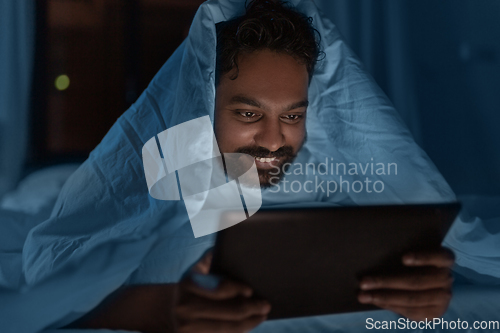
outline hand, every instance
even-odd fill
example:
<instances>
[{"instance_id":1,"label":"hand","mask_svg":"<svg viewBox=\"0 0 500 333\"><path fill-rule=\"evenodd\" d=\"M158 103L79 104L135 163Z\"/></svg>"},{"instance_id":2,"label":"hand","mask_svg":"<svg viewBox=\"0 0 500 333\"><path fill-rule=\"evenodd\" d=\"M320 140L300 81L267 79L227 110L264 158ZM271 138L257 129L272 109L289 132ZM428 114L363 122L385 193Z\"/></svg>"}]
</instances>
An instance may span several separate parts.
<instances>
[{"instance_id":1,"label":"hand","mask_svg":"<svg viewBox=\"0 0 500 333\"><path fill-rule=\"evenodd\" d=\"M370 303L385 309L391 310L412 320L418 321L440 317L446 312L451 298L451 290L453 279L451 275L451 268L454 263L454 256L452 252L444 247L434 252L423 252L407 254L402 259L404 265L412 268L410 272L394 275L364 277L360 284L361 291L357 299L362 303Z\"/></svg>"},{"instance_id":2,"label":"hand","mask_svg":"<svg viewBox=\"0 0 500 333\"><path fill-rule=\"evenodd\" d=\"M180 333L191 332L201 333L218 332L248 332L266 319L271 307L268 302L251 298L253 291L250 287L241 283L225 279L221 281L213 288L203 288L195 281L202 279L210 279L212 276L194 274L179 283L177 290L177 298L173 312L176 331ZM206 257L193 269L199 272L208 273Z\"/></svg>"}]
</instances>

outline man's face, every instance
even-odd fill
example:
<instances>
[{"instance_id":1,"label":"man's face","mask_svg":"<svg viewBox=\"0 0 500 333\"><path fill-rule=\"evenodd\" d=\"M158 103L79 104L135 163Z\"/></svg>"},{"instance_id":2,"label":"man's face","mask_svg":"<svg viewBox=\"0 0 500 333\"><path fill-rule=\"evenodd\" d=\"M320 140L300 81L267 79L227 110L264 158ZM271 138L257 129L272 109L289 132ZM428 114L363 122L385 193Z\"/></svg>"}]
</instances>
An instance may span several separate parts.
<instances>
[{"instance_id":1,"label":"man's face","mask_svg":"<svg viewBox=\"0 0 500 333\"><path fill-rule=\"evenodd\" d=\"M264 50L238 56L238 76L234 81L229 78L234 74L234 70L222 76L216 90L215 121L215 132L219 147L222 153L245 153L255 157L261 186L266 187L277 183L282 174L284 163L291 162L302 145L306 135L305 126L306 111L308 103L307 96L309 76L305 65L301 64L292 57L286 54L273 52L269 50Z\"/></svg>"}]
</instances>

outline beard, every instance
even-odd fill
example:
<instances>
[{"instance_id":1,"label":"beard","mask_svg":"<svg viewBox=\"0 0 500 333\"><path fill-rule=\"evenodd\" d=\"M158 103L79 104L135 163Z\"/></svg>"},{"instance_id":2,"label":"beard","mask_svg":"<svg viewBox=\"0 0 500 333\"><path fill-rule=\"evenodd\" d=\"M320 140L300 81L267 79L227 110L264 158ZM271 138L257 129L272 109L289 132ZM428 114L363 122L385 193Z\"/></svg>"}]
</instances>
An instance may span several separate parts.
<instances>
[{"instance_id":1,"label":"beard","mask_svg":"<svg viewBox=\"0 0 500 333\"><path fill-rule=\"evenodd\" d=\"M261 188L268 188L277 185L296 156L296 154L291 146L284 146L273 152L263 147L241 147L236 150L235 153L240 153L262 158L273 158L279 159L279 163L268 169L257 168L258 175Z\"/></svg>"}]
</instances>

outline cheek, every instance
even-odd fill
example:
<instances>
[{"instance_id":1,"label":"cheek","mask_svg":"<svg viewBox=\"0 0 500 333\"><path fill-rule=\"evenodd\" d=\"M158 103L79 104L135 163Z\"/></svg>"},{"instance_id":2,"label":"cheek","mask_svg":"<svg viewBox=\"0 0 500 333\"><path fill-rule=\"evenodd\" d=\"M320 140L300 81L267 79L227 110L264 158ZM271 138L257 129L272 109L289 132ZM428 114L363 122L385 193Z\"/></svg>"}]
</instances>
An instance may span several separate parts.
<instances>
[{"instance_id":1,"label":"cheek","mask_svg":"<svg viewBox=\"0 0 500 333\"><path fill-rule=\"evenodd\" d=\"M216 119L215 128L215 133L220 151L224 153L233 152L237 149L241 147L252 145L253 141L253 133L247 124L234 120L235 119L221 117L220 119Z\"/></svg>"},{"instance_id":2,"label":"cheek","mask_svg":"<svg viewBox=\"0 0 500 333\"><path fill-rule=\"evenodd\" d=\"M294 148L294 152L297 152L300 148L305 138L306 131L305 126L305 122L303 122L299 125L295 126L289 126L286 130L284 134L285 136L286 144L291 146Z\"/></svg>"}]
</instances>

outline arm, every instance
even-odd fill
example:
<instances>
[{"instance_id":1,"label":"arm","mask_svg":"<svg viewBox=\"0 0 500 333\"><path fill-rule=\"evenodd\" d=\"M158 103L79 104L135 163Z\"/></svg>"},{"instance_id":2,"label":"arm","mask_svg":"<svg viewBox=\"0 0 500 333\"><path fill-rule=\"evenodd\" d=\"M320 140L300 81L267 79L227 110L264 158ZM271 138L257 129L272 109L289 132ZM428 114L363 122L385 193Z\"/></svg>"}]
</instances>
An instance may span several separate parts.
<instances>
[{"instance_id":1,"label":"arm","mask_svg":"<svg viewBox=\"0 0 500 333\"><path fill-rule=\"evenodd\" d=\"M109 329L139 331L146 333L174 332L172 315L174 306L175 284L164 284L162 285L141 285L124 287L119 289L109 296L98 306L83 317L69 325L68 328L89 328L96 329L105 328Z\"/></svg>"},{"instance_id":2,"label":"arm","mask_svg":"<svg viewBox=\"0 0 500 333\"><path fill-rule=\"evenodd\" d=\"M270 305L264 301L251 298L253 291L247 286L231 280L223 280L213 289L206 289L201 287L189 277L176 284L142 285L123 287L108 297L98 306L84 317L67 326L73 328L90 328L97 329L102 328L138 331L146 333L195 332L247 332L264 321L270 310ZM207 274L210 264L210 255L206 255L192 270L198 274Z\"/></svg>"}]
</instances>

